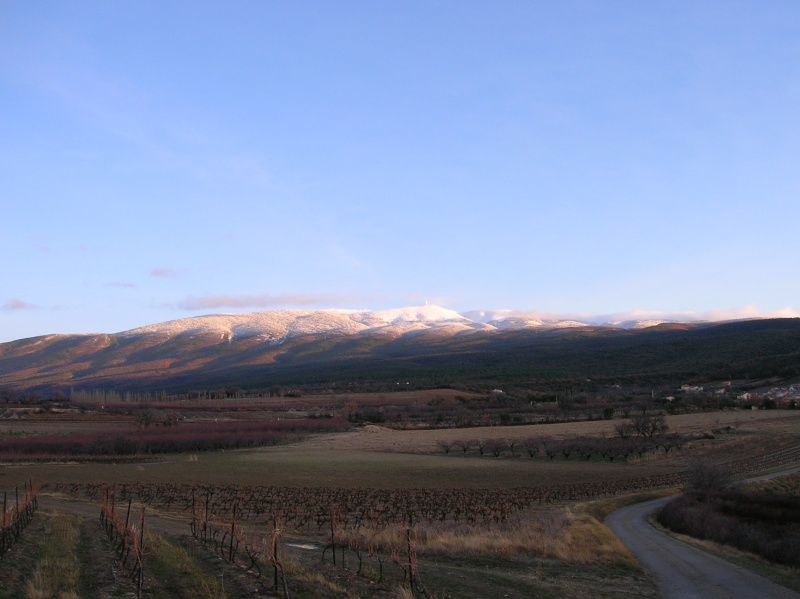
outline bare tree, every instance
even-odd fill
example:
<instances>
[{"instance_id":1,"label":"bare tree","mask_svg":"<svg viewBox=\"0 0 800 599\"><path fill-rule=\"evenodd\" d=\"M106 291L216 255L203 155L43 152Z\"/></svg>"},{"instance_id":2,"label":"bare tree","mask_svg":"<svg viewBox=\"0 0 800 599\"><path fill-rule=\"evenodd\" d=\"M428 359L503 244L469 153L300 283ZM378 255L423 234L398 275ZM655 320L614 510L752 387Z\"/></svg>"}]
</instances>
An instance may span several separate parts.
<instances>
[{"instance_id":1,"label":"bare tree","mask_svg":"<svg viewBox=\"0 0 800 599\"><path fill-rule=\"evenodd\" d=\"M584 459L589 460L598 450L598 439L583 437L575 439L575 449Z\"/></svg>"},{"instance_id":2,"label":"bare tree","mask_svg":"<svg viewBox=\"0 0 800 599\"><path fill-rule=\"evenodd\" d=\"M669 428L663 413L656 414L646 414L634 415L631 419L631 423L639 436L650 438L659 435L665 434Z\"/></svg>"},{"instance_id":3,"label":"bare tree","mask_svg":"<svg viewBox=\"0 0 800 599\"><path fill-rule=\"evenodd\" d=\"M575 444L570 440L564 440L559 443L558 451L559 450L565 459L568 459L572 453L575 449Z\"/></svg>"},{"instance_id":4,"label":"bare tree","mask_svg":"<svg viewBox=\"0 0 800 599\"><path fill-rule=\"evenodd\" d=\"M487 441L484 439L478 439L475 443L478 449L481 456L483 455L487 445Z\"/></svg>"},{"instance_id":5,"label":"bare tree","mask_svg":"<svg viewBox=\"0 0 800 599\"><path fill-rule=\"evenodd\" d=\"M517 450L517 449L519 445L519 440L517 439L509 439L507 440L507 444L509 451L513 454L511 455L518 456L519 454Z\"/></svg>"},{"instance_id":6,"label":"bare tree","mask_svg":"<svg viewBox=\"0 0 800 599\"><path fill-rule=\"evenodd\" d=\"M619 422L614 425L614 429L618 436L623 439L629 438L635 430L635 426L630 422Z\"/></svg>"},{"instance_id":7,"label":"bare tree","mask_svg":"<svg viewBox=\"0 0 800 599\"><path fill-rule=\"evenodd\" d=\"M664 448L665 453L669 453L672 448L680 449L686 442L686 438L677 433L666 435L661 435L655 439L657 444Z\"/></svg>"},{"instance_id":8,"label":"bare tree","mask_svg":"<svg viewBox=\"0 0 800 599\"><path fill-rule=\"evenodd\" d=\"M13 387L9 386L4 386L0 388L0 396L6 404L9 404L14 397L14 391Z\"/></svg>"},{"instance_id":9,"label":"bare tree","mask_svg":"<svg viewBox=\"0 0 800 599\"><path fill-rule=\"evenodd\" d=\"M463 453L467 453L468 450L475 444L475 440L458 440L455 444L461 449Z\"/></svg>"},{"instance_id":10,"label":"bare tree","mask_svg":"<svg viewBox=\"0 0 800 599\"><path fill-rule=\"evenodd\" d=\"M523 446L531 458L535 457L539 453L540 439L537 437L529 437L523 440Z\"/></svg>"},{"instance_id":11,"label":"bare tree","mask_svg":"<svg viewBox=\"0 0 800 599\"><path fill-rule=\"evenodd\" d=\"M440 450L444 451L445 454L449 454L451 450L456 443L454 441L446 440L437 440L437 446Z\"/></svg>"},{"instance_id":12,"label":"bare tree","mask_svg":"<svg viewBox=\"0 0 800 599\"><path fill-rule=\"evenodd\" d=\"M508 443L503 439L490 439L486 441L486 448L491 452L494 457L499 457L508 447Z\"/></svg>"},{"instance_id":13,"label":"bare tree","mask_svg":"<svg viewBox=\"0 0 800 599\"><path fill-rule=\"evenodd\" d=\"M136 423L138 427L144 429L150 426L158 423L160 415L158 411L152 408L148 408L146 409L140 410L136 417Z\"/></svg>"},{"instance_id":14,"label":"bare tree","mask_svg":"<svg viewBox=\"0 0 800 599\"><path fill-rule=\"evenodd\" d=\"M558 445L552 438L553 437L545 436L541 440L541 444L544 451L548 458L552 461L560 449Z\"/></svg>"}]
</instances>

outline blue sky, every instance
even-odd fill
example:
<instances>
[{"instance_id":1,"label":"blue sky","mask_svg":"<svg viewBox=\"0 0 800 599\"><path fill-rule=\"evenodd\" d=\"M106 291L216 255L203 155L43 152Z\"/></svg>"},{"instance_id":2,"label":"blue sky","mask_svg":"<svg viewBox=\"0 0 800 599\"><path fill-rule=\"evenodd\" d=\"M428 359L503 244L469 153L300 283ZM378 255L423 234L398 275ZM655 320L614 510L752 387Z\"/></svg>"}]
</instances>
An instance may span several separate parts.
<instances>
[{"instance_id":1,"label":"blue sky","mask_svg":"<svg viewBox=\"0 0 800 599\"><path fill-rule=\"evenodd\" d=\"M564 314L800 315L800 5L796 2L472 2L328 2L83 2L4 0L0 4L0 342L47 333L112 332L191 315L284 308L387 308L431 302L457 310L508 309Z\"/></svg>"}]
</instances>

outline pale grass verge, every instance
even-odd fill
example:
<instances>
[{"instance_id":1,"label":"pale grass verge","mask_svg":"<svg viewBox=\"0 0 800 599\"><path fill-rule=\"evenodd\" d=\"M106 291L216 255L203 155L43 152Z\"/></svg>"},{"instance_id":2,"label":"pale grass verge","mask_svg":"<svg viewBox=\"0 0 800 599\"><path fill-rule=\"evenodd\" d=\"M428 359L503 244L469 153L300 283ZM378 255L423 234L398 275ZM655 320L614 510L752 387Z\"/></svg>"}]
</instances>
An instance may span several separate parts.
<instances>
[{"instance_id":1,"label":"pale grass verge","mask_svg":"<svg viewBox=\"0 0 800 599\"><path fill-rule=\"evenodd\" d=\"M412 590L405 586L401 586L394 590L392 595L392 599L416 599Z\"/></svg>"},{"instance_id":2,"label":"pale grass verge","mask_svg":"<svg viewBox=\"0 0 800 599\"><path fill-rule=\"evenodd\" d=\"M560 548L561 554L556 556L558 559L585 564L601 562L634 565L637 561L611 530L589 513L574 513L571 508L565 508L571 519L571 523L563 544Z\"/></svg>"},{"instance_id":3,"label":"pale grass verge","mask_svg":"<svg viewBox=\"0 0 800 599\"><path fill-rule=\"evenodd\" d=\"M800 472L799 472L771 479L747 484L745 488L749 490L765 492L771 492L795 496L800 496Z\"/></svg>"},{"instance_id":4,"label":"pale grass verge","mask_svg":"<svg viewBox=\"0 0 800 599\"><path fill-rule=\"evenodd\" d=\"M79 538L78 517L55 511L48 516L45 541L42 546L40 557L31 576L26 582L27 599L77 599L80 580L80 563L77 556L77 547Z\"/></svg>"},{"instance_id":5,"label":"pale grass verge","mask_svg":"<svg viewBox=\"0 0 800 599\"><path fill-rule=\"evenodd\" d=\"M618 509L639 503L679 493L681 490L677 488L672 488L617 496L586 502L582 502L574 504L574 508L577 513L588 513L596 519L601 521L607 516Z\"/></svg>"},{"instance_id":6,"label":"pale grass verge","mask_svg":"<svg viewBox=\"0 0 800 599\"><path fill-rule=\"evenodd\" d=\"M145 552L147 559L145 574L146 578L154 574L163 579L178 578L185 581L191 581L192 589L196 597L204 599L226 599L226 594L223 583L201 565L185 549L170 542L162 535L151 532L146 534L145 541ZM153 564L156 566L148 570L147 565Z\"/></svg>"},{"instance_id":7,"label":"pale grass verge","mask_svg":"<svg viewBox=\"0 0 800 599\"><path fill-rule=\"evenodd\" d=\"M340 597L346 599L358 599L359 596L350 592L344 587L326 578L324 574L318 571L310 570L303 568L296 562L292 560L286 560L283 565L284 569L290 580L294 583L298 583L316 590L325 591L325 596L334 597Z\"/></svg>"},{"instance_id":8,"label":"pale grass verge","mask_svg":"<svg viewBox=\"0 0 800 599\"><path fill-rule=\"evenodd\" d=\"M537 512L517 517L508 522L488 525L452 524L435 524L417 527L415 531L415 547L418 554L477 555L492 555L502 557L522 555L582 564L609 563L633 565L636 561L613 533L598 520L587 512L576 512L571 506L544 513ZM358 545L371 544L384 548L394 548L402 553L405 541L404 529L397 527L374 531L362 530L357 541Z\"/></svg>"}]
</instances>

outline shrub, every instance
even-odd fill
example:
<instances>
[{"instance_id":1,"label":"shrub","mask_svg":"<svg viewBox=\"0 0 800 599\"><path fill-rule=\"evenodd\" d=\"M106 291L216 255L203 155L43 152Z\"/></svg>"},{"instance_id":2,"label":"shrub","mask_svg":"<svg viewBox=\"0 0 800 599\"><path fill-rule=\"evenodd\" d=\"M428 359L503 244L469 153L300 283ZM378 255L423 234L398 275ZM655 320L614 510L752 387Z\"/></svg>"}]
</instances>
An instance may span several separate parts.
<instances>
[{"instance_id":1,"label":"shrub","mask_svg":"<svg viewBox=\"0 0 800 599\"><path fill-rule=\"evenodd\" d=\"M728 479L727 473L722 466L701 461L695 461L690 464L687 473L686 491L707 491L713 489L718 489L726 483Z\"/></svg>"},{"instance_id":2,"label":"shrub","mask_svg":"<svg viewBox=\"0 0 800 599\"><path fill-rule=\"evenodd\" d=\"M701 491L689 492L673 500L664 507L658 517L660 523L673 531L699 538L732 545L740 549L758 554L771 561L795 566L800 565L800 497L759 492L748 492L737 489L708 488Z\"/></svg>"}]
</instances>

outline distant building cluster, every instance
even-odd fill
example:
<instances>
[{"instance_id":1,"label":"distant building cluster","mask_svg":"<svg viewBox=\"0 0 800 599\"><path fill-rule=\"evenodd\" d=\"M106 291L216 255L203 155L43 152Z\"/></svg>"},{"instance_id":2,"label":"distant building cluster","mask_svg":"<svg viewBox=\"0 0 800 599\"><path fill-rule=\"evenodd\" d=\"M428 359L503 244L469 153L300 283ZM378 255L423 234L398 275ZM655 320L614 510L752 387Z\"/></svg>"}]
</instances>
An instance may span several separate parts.
<instances>
[{"instance_id":1,"label":"distant building cluster","mask_svg":"<svg viewBox=\"0 0 800 599\"><path fill-rule=\"evenodd\" d=\"M796 384L788 387L773 387L766 391L756 392L745 392L737 395L736 399L742 403L744 408L750 406L752 410L766 407L783 409L797 408L800 404L800 384Z\"/></svg>"}]
</instances>

